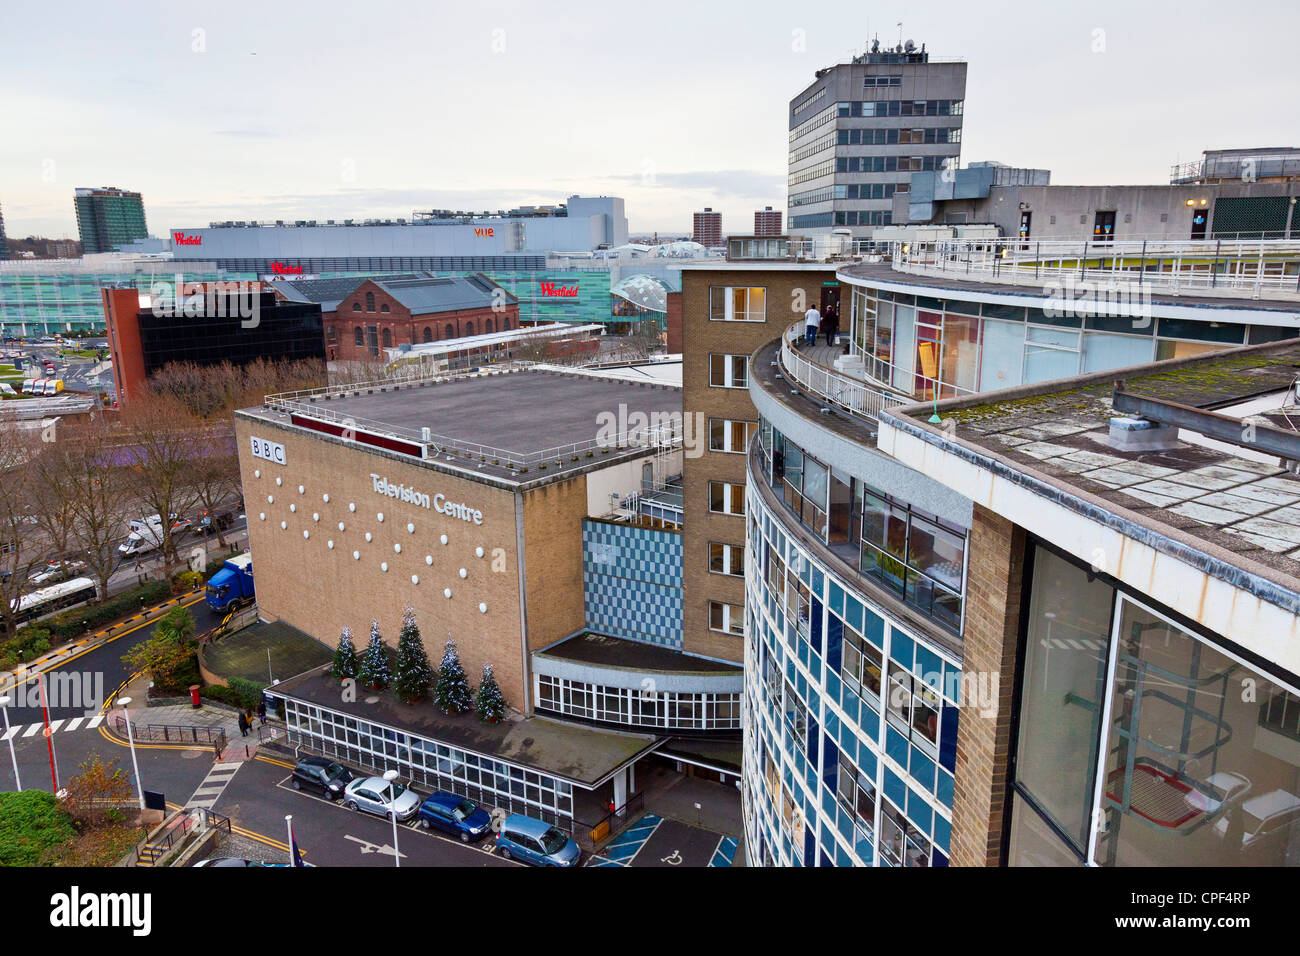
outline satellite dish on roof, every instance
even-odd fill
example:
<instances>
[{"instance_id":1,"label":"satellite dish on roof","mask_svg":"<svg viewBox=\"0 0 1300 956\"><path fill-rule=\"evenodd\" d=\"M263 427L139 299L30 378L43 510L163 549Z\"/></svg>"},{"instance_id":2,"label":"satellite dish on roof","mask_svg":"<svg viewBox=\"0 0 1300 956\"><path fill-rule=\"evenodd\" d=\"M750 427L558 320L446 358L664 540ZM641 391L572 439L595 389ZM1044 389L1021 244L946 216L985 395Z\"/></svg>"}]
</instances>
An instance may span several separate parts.
<instances>
[{"instance_id":1,"label":"satellite dish on roof","mask_svg":"<svg viewBox=\"0 0 1300 956\"><path fill-rule=\"evenodd\" d=\"M909 38L904 45L904 51L909 53L913 52L916 48L914 41Z\"/></svg>"}]
</instances>

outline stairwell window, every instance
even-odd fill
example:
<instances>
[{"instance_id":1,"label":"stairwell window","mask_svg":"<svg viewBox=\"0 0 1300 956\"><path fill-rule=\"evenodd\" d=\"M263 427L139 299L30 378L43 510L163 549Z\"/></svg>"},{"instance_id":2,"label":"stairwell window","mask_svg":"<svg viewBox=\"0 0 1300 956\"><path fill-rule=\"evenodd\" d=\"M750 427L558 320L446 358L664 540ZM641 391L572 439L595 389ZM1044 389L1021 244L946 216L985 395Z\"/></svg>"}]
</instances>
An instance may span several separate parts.
<instances>
[{"instance_id":1,"label":"stairwell window","mask_svg":"<svg viewBox=\"0 0 1300 956\"><path fill-rule=\"evenodd\" d=\"M744 389L748 387L748 355L733 355L716 353L709 356L710 370L710 387Z\"/></svg>"},{"instance_id":2,"label":"stairwell window","mask_svg":"<svg viewBox=\"0 0 1300 956\"><path fill-rule=\"evenodd\" d=\"M766 318L766 290L762 287L710 287L710 309L709 316L711 321L764 322Z\"/></svg>"},{"instance_id":3,"label":"stairwell window","mask_svg":"<svg viewBox=\"0 0 1300 956\"><path fill-rule=\"evenodd\" d=\"M728 453L745 454L749 441L757 427L757 423L722 419L709 419L709 450Z\"/></svg>"},{"instance_id":4,"label":"stairwell window","mask_svg":"<svg viewBox=\"0 0 1300 956\"><path fill-rule=\"evenodd\" d=\"M744 485L717 481L709 481L710 511L716 513L740 516L745 515Z\"/></svg>"},{"instance_id":5,"label":"stairwell window","mask_svg":"<svg viewBox=\"0 0 1300 956\"><path fill-rule=\"evenodd\" d=\"M710 601L710 629L737 636L743 636L744 628L744 612L743 607L715 601Z\"/></svg>"},{"instance_id":6,"label":"stairwell window","mask_svg":"<svg viewBox=\"0 0 1300 956\"><path fill-rule=\"evenodd\" d=\"M716 542L710 542L709 571L713 573L737 577L743 576L744 570L744 547Z\"/></svg>"}]
</instances>

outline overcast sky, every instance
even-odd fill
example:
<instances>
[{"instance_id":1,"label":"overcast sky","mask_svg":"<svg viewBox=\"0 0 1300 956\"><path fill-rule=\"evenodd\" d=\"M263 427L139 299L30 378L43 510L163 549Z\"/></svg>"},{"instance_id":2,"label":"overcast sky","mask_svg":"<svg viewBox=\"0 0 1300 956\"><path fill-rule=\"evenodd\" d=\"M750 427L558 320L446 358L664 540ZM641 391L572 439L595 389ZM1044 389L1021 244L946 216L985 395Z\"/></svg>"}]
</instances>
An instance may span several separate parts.
<instances>
[{"instance_id":1,"label":"overcast sky","mask_svg":"<svg viewBox=\"0 0 1300 956\"><path fill-rule=\"evenodd\" d=\"M562 201L572 193L623 195L632 231L689 232L691 211L707 206L722 211L724 231L749 230L755 208L785 209L789 101L822 67L847 60L872 33L891 46L902 36L969 63L962 158L1049 168L1057 184L1166 183L1171 164L1196 158L1203 148L1298 145L1295 43L1300 17L1294 0L1234 4L1137 0L1091 2L792 3L787 0L585 3L311 2L7 2L0 23L0 200L9 235L76 236L73 187L111 185L142 191L151 234L228 219L407 217L417 207L488 208Z\"/></svg>"}]
</instances>

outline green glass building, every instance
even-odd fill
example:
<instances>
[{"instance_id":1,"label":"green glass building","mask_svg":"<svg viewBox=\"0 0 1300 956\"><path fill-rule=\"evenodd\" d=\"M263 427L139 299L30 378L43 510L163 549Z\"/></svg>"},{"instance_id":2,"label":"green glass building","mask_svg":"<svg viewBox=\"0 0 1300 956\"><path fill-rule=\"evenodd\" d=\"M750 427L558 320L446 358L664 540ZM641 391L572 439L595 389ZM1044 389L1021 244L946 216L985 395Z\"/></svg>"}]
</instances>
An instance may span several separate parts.
<instances>
[{"instance_id":1,"label":"green glass building","mask_svg":"<svg viewBox=\"0 0 1300 956\"><path fill-rule=\"evenodd\" d=\"M111 187L97 188L76 188L74 201L79 232L84 254L112 252L116 245L148 236L141 193Z\"/></svg>"}]
</instances>

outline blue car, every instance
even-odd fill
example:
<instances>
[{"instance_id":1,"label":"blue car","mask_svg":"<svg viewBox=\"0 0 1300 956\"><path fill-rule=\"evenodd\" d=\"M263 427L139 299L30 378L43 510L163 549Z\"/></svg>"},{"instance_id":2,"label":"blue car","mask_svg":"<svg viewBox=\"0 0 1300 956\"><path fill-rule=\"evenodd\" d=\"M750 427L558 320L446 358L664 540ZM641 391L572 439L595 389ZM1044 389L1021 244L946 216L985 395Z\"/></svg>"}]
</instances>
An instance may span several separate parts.
<instances>
[{"instance_id":1,"label":"blue car","mask_svg":"<svg viewBox=\"0 0 1300 956\"><path fill-rule=\"evenodd\" d=\"M487 812L470 801L457 795L445 792L436 792L425 799L418 812L419 824L426 829L435 829L457 837L466 842L480 839L490 831L491 817Z\"/></svg>"},{"instance_id":2,"label":"blue car","mask_svg":"<svg viewBox=\"0 0 1300 956\"><path fill-rule=\"evenodd\" d=\"M496 844L502 856L507 859L516 859L536 865L545 866L573 867L578 865L581 853L577 844L558 828L544 822L518 814L506 818L496 839Z\"/></svg>"}]
</instances>

